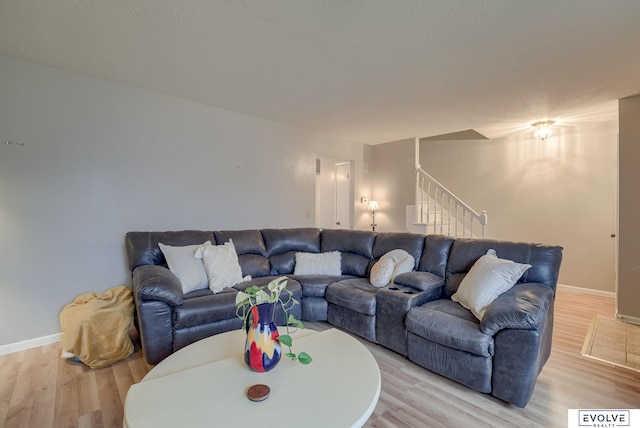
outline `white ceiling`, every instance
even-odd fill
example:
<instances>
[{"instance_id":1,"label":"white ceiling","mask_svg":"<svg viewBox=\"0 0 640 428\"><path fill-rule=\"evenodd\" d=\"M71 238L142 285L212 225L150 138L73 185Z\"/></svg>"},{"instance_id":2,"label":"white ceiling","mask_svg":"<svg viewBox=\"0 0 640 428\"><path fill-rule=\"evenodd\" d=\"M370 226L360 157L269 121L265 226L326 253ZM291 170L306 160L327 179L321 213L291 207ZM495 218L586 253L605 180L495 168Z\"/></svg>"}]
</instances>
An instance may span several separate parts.
<instances>
[{"instance_id":1,"label":"white ceiling","mask_svg":"<svg viewBox=\"0 0 640 428\"><path fill-rule=\"evenodd\" d=\"M244 0L0 0L0 53L67 70L369 144L449 133L472 128L491 138L525 129L536 120L553 119L561 126L563 122L609 119L616 115L617 99L640 93L640 0L466 0Z\"/></svg>"}]
</instances>

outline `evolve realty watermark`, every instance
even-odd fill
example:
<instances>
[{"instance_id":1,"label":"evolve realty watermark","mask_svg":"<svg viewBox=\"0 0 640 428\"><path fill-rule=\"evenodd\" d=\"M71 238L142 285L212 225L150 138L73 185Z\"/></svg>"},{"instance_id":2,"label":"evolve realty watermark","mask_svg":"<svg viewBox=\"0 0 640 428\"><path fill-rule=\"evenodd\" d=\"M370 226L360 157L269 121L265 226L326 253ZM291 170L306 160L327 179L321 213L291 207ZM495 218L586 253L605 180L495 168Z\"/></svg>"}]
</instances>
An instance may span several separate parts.
<instances>
[{"instance_id":1,"label":"evolve realty watermark","mask_svg":"<svg viewBox=\"0 0 640 428\"><path fill-rule=\"evenodd\" d=\"M569 409L568 414L568 428L575 428L588 427L593 428L616 428L620 427L629 428L640 428L640 409Z\"/></svg>"}]
</instances>

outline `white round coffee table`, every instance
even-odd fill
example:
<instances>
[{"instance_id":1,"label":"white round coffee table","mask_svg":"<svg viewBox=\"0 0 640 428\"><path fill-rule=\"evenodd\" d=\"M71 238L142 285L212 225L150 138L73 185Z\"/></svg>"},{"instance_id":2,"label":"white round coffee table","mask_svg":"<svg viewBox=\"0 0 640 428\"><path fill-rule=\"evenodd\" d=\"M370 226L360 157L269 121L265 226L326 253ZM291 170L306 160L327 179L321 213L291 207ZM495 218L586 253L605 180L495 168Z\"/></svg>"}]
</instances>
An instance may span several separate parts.
<instances>
[{"instance_id":1,"label":"white round coffee table","mask_svg":"<svg viewBox=\"0 0 640 428\"><path fill-rule=\"evenodd\" d=\"M140 383L131 386L125 399L124 424L130 428L155 427L245 427L249 426L274 427L300 426L309 427L360 427L367 421L378 401L381 385L380 371L374 358L362 343L336 328L320 332L306 329L294 333L294 352L306 351L314 360L310 365L302 365L283 356L277 367L269 373L255 373L246 366L243 357L245 334L242 329L213 336L190 345L169 356L150 371ZM269 397L261 402L250 401L246 396L246 389L255 384L267 384L271 391Z\"/></svg>"}]
</instances>

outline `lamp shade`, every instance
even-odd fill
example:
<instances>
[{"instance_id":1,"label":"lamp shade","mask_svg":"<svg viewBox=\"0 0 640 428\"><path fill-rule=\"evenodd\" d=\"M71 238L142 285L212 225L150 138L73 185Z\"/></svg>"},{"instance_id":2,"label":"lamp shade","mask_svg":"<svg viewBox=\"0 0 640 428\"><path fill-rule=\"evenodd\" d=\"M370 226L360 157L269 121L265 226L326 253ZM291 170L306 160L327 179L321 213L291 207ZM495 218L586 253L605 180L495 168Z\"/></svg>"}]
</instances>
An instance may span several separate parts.
<instances>
[{"instance_id":1,"label":"lamp shade","mask_svg":"<svg viewBox=\"0 0 640 428\"><path fill-rule=\"evenodd\" d=\"M377 201L372 200L369 202L368 209L370 211L375 211L379 210L379 206Z\"/></svg>"}]
</instances>

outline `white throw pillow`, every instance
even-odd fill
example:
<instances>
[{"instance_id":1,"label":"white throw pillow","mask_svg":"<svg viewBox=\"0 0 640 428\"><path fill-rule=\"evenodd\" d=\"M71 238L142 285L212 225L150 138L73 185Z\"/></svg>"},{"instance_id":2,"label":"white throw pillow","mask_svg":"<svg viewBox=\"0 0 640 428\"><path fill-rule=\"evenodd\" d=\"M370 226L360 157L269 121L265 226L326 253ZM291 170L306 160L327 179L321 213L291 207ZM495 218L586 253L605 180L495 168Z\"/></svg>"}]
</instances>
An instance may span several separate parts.
<instances>
[{"instance_id":1,"label":"white throw pillow","mask_svg":"<svg viewBox=\"0 0 640 428\"><path fill-rule=\"evenodd\" d=\"M333 252L315 253L311 253L297 252L295 255L295 264L294 275L327 275L338 276L342 275L341 264L341 253L338 251L331 251Z\"/></svg>"},{"instance_id":2,"label":"white throw pillow","mask_svg":"<svg viewBox=\"0 0 640 428\"><path fill-rule=\"evenodd\" d=\"M381 259L373 265L370 274L370 283L374 286L379 288L385 286L391 282L392 275L395 268L395 264L393 260L389 258L385 259Z\"/></svg>"},{"instance_id":3,"label":"white throw pillow","mask_svg":"<svg viewBox=\"0 0 640 428\"><path fill-rule=\"evenodd\" d=\"M385 260L389 259L393 261L395 267L392 273L391 280L389 281L394 281L395 277L403 273L411 272L415 266L415 258L406 251L401 249L396 249L391 251L390 251L383 255L379 260Z\"/></svg>"},{"instance_id":4,"label":"white throw pillow","mask_svg":"<svg viewBox=\"0 0 640 428\"><path fill-rule=\"evenodd\" d=\"M225 288L231 287L241 282L251 280L250 276L243 278L236 251L232 239L223 245L211 246L201 246L195 252L195 257L203 260L206 273L208 278L210 290L214 293L219 293Z\"/></svg>"},{"instance_id":5,"label":"white throw pillow","mask_svg":"<svg viewBox=\"0 0 640 428\"><path fill-rule=\"evenodd\" d=\"M413 271L415 264L415 258L406 251L401 249L395 249L384 254L373 266L370 275L370 283L376 287L383 287L391 282L400 274Z\"/></svg>"},{"instance_id":6,"label":"white throw pillow","mask_svg":"<svg viewBox=\"0 0 640 428\"><path fill-rule=\"evenodd\" d=\"M463 279L456 293L452 295L451 299L468 309L481 321L488 306L503 293L510 289L531 265L516 263L510 260L502 259L497 257L495 250L489 249L486 254L480 257L474 264L470 270Z\"/></svg>"},{"instance_id":7,"label":"white throw pillow","mask_svg":"<svg viewBox=\"0 0 640 428\"><path fill-rule=\"evenodd\" d=\"M207 287L207 275L202 261L194 257L196 249L203 246L211 246L211 241L207 241L201 245L178 246L171 246L160 243L158 244L167 262L169 269L177 276L181 283L183 292L184 293Z\"/></svg>"}]
</instances>

